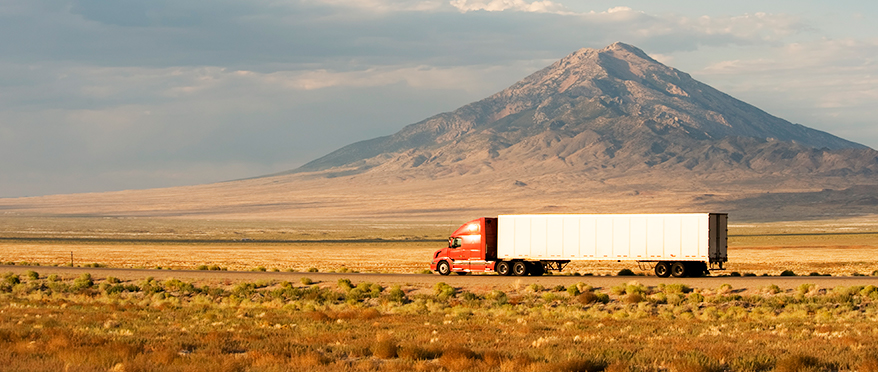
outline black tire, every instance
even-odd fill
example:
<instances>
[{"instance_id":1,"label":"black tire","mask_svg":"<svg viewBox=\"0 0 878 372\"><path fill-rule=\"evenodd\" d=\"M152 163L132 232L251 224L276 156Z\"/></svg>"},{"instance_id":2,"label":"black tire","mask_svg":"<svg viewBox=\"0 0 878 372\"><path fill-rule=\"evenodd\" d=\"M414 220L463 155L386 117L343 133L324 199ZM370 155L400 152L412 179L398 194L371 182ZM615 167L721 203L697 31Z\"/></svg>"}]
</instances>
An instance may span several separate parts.
<instances>
[{"instance_id":1,"label":"black tire","mask_svg":"<svg viewBox=\"0 0 878 372\"><path fill-rule=\"evenodd\" d=\"M671 265L667 262L658 262L655 266L654 271L655 269L655 273L658 277L665 278L669 277L671 274Z\"/></svg>"},{"instance_id":2,"label":"black tire","mask_svg":"<svg viewBox=\"0 0 878 372\"><path fill-rule=\"evenodd\" d=\"M510 262L505 261L501 261L496 264L496 271L499 275L504 276L508 276L512 274L512 268Z\"/></svg>"},{"instance_id":3,"label":"black tire","mask_svg":"<svg viewBox=\"0 0 878 372\"><path fill-rule=\"evenodd\" d=\"M450 265L445 261L441 261L437 266L437 272L441 275L447 276L448 275L452 272L451 269Z\"/></svg>"},{"instance_id":4,"label":"black tire","mask_svg":"<svg viewBox=\"0 0 878 372\"><path fill-rule=\"evenodd\" d=\"M517 276L524 276L528 275L528 266L525 262L521 261L517 261L513 263L512 270L514 275Z\"/></svg>"},{"instance_id":5,"label":"black tire","mask_svg":"<svg viewBox=\"0 0 878 372\"><path fill-rule=\"evenodd\" d=\"M545 271L543 264L540 262L535 262L528 265L530 266L528 270L531 276L540 276L544 275Z\"/></svg>"},{"instance_id":6,"label":"black tire","mask_svg":"<svg viewBox=\"0 0 878 372\"><path fill-rule=\"evenodd\" d=\"M455 272L456 275L464 276L469 274L469 272Z\"/></svg>"},{"instance_id":7,"label":"black tire","mask_svg":"<svg viewBox=\"0 0 878 372\"><path fill-rule=\"evenodd\" d=\"M675 277L686 277L688 274L688 267L682 262L676 262L671 265L671 274Z\"/></svg>"}]
</instances>

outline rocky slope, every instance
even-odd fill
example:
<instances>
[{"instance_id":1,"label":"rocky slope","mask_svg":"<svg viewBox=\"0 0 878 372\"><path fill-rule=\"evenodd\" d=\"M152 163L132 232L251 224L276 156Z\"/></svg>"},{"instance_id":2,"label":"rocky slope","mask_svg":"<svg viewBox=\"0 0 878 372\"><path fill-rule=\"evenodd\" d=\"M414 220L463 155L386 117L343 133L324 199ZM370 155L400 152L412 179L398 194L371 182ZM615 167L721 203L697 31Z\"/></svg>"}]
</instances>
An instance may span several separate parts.
<instances>
[{"instance_id":1,"label":"rocky slope","mask_svg":"<svg viewBox=\"0 0 878 372\"><path fill-rule=\"evenodd\" d=\"M659 63L634 46L618 43L601 50L582 49L488 98L408 126L393 135L360 142L342 148L289 173L330 171L326 175L348 175L366 172L402 172L412 176L438 178L488 170L528 174L535 171L604 173L608 167L617 175L653 169L693 172L706 177L716 172L743 171L757 175L769 173L844 174L870 174L878 170L875 152L862 145L775 117L695 80L687 74Z\"/></svg>"}]
</instances>

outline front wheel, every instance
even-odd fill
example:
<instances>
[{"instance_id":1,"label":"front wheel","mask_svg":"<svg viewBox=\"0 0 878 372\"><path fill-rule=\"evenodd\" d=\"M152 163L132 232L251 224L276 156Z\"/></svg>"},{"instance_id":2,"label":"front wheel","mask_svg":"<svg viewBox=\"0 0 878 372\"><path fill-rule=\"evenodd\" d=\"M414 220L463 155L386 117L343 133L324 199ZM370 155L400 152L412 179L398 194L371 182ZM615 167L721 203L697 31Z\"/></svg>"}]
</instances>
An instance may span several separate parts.
<instances>
[{"instance_id":1,"label":"front wheel","mask_svg":"<svg viewBox=\"0 0 878 372\"><path fill-rule=\"evenodd\" d=\"M659 277L666 278L670 276L671 274L670 265L666 262L660 262L656 264L655 269L655 274Z\"/></svg>"},{"instance_id":2,"label":"front wheel","mask_svg":"<svg viewBox=\"0 0 878 372\"><path fill-rule=\"evenodd\" d=\"M512 272L511 266L509 262L503 261L496 263L496 271L499 275L504 276L509 276Z\"/></svg>"},{"instance_id":3,"label":"front wheel","mask_svg":"<svg viewBox=\"0 0 878 372\"><path fill-rule=\"evenodd\" d=\"M446 276L450 274L451 273L451 269L449 264L445 261L441 261L437 266L437 272L442 275Z\"/></svg>"}]
</instances>

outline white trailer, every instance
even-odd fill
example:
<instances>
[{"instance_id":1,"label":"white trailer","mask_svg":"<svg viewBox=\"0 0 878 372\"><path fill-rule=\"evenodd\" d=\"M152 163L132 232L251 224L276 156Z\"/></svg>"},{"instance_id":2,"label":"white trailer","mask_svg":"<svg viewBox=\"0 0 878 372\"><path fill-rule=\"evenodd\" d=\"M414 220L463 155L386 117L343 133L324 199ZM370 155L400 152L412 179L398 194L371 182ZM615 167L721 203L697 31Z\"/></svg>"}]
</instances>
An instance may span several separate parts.
<instances>
[{"instance_id":1,"label":"white trailer","mask_svg":"<svg viewBox=\"0 0 878 372\"><path fill-rule=\"evenodd\" d=\"M723 263L727 261L727 213L681 213L677 214L566 214L550 215L499 215L497 225L497 251L498 272L504 273L502 268L508 268L519 276L514 267L533 268L537 271L560 270L571 261L613 260L655 263L655 272L659 277L676 276L699 276L709 269L722 269Z\"/></svg>"}]
</instances>

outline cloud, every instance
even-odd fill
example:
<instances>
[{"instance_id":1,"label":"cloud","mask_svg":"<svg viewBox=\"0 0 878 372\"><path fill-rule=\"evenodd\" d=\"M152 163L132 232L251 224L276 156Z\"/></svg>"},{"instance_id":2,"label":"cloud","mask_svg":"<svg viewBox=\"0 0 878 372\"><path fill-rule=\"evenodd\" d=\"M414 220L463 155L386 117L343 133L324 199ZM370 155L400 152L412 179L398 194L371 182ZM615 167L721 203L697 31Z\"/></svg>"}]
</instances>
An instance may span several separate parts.
<instances>
[{"instance_id":1,"label":"cloud","mask_svg":"<svg viewBox=\"0 0 878 372\"><path fill-rule=\"evenodd\" d=\"M873 56L878 55L878 42L847 39L839 40L823 39L805 43L794 43L775 48L759 48L757 57L746 59L741 58L717 61L697 71L692 71L693 75L737 97L757 105L771 113L789 120L830 132L874 147L878 142L878 131L867 118L873 116L875 102L878 97L878 63Z\"/></svg>"},{"instance_id":2,"label":"cloud","mask_svg":"<svg viewBox=\"0 0 878 372\"><path fill-rule=\"evenodd\" d=\"M573 14L567 11L563 5L547 0L529 2L522 0L451 0L450 4L463 13L474 11L500 12L509 10L521 12L545 13L568 14Z\"/></svg>"}]
</instances>

